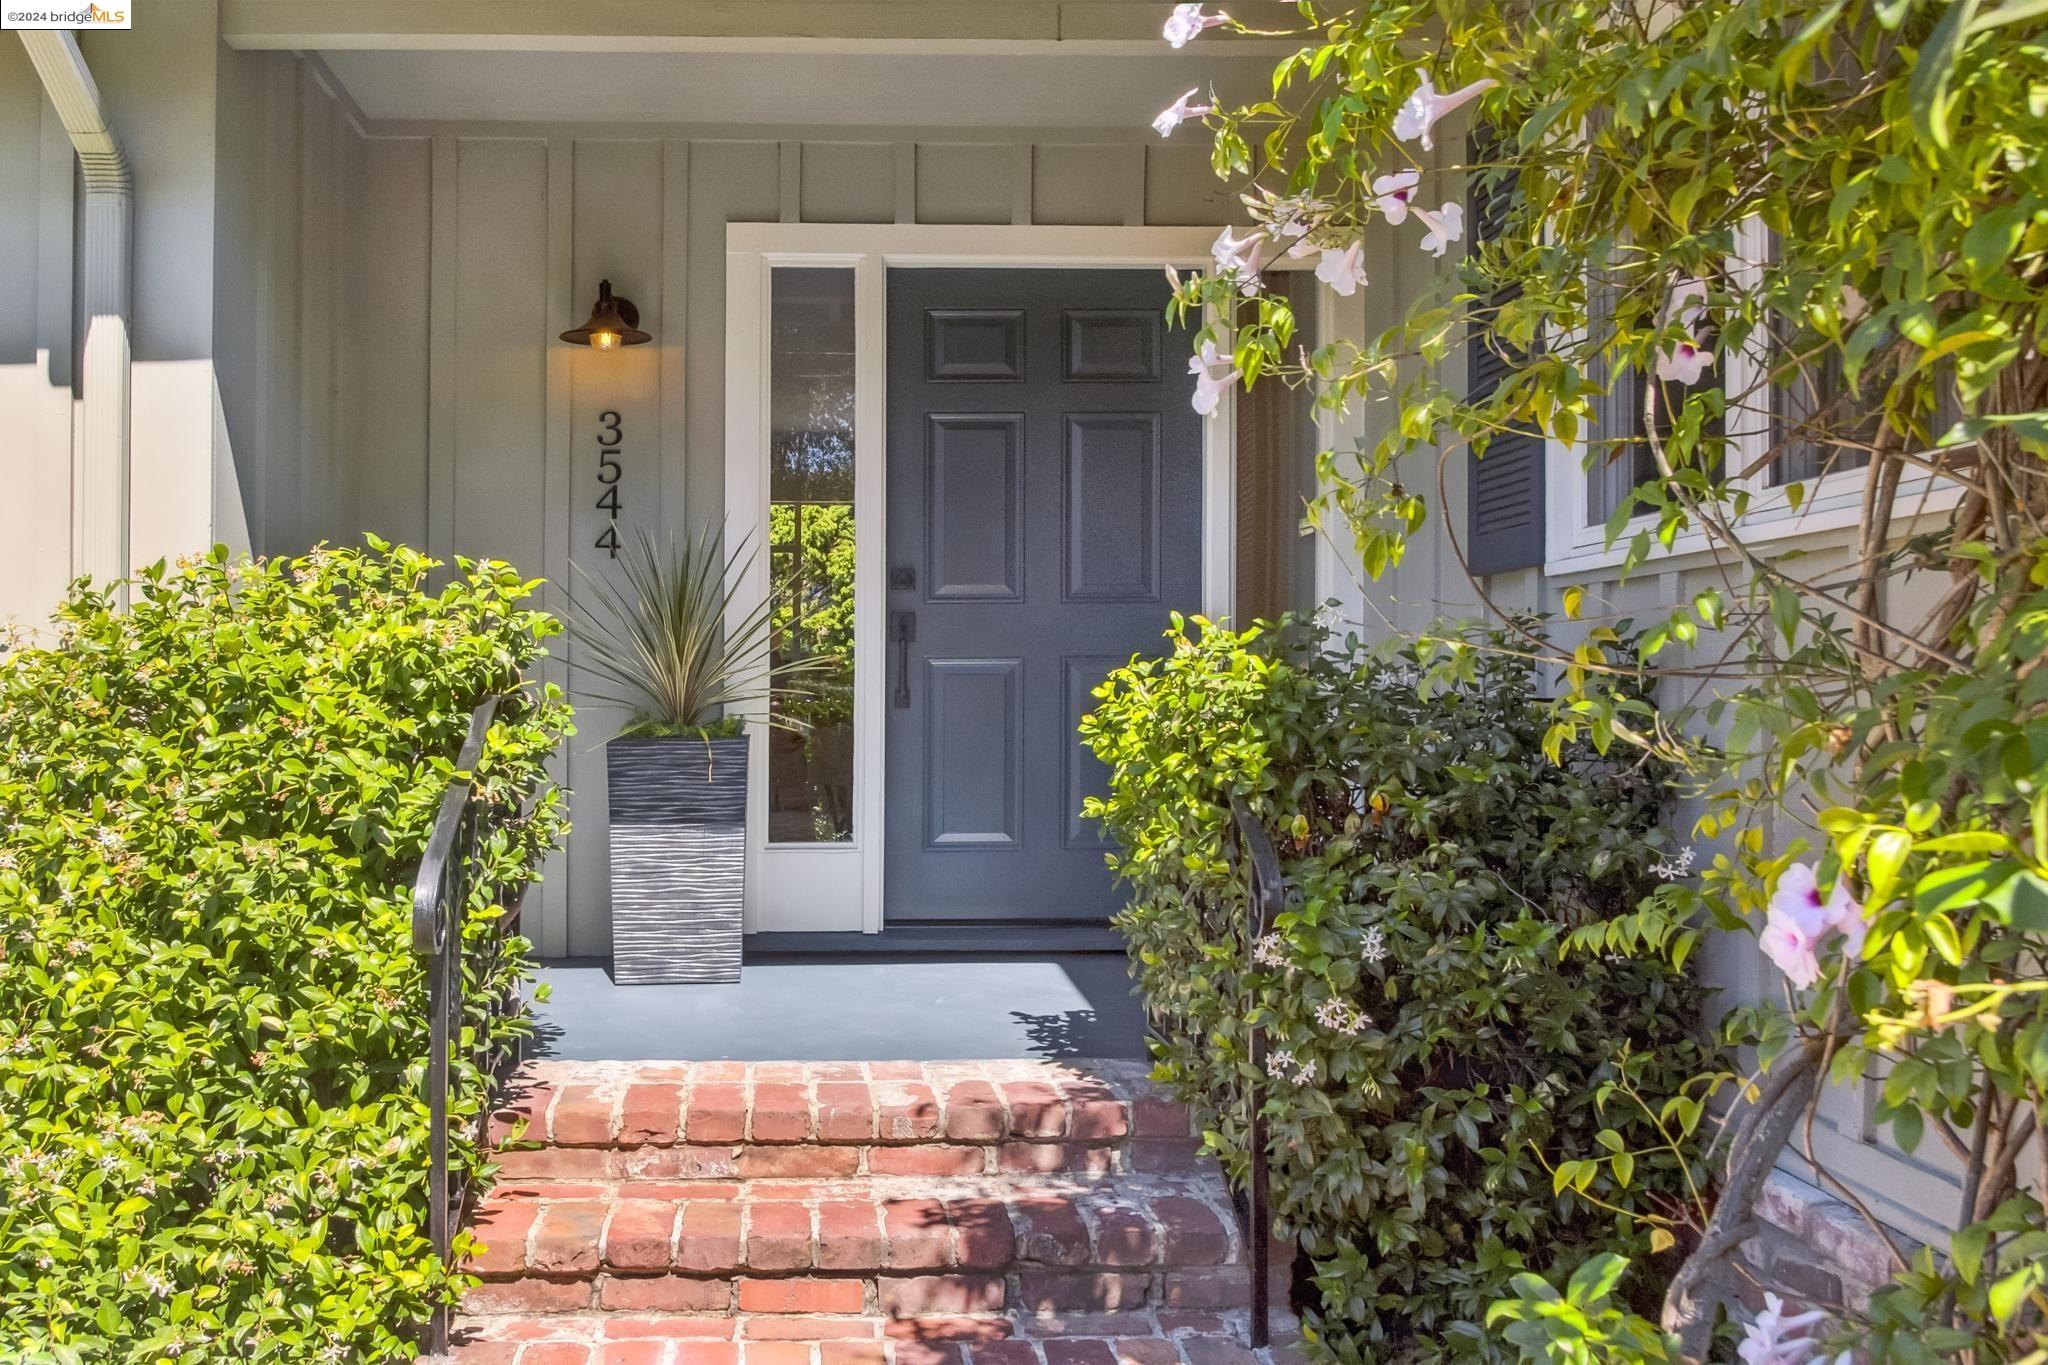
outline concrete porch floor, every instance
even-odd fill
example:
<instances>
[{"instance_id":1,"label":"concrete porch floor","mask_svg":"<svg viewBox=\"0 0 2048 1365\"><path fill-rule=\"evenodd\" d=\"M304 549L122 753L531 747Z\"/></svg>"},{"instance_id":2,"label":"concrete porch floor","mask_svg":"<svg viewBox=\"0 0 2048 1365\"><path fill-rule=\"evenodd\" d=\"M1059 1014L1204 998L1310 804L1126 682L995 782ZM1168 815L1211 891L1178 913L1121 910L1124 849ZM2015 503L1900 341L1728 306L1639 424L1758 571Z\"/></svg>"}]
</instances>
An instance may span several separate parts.
<instances>
[{"instance_id":1,"label":"concrete porch floor","mask_svg":"<svg viewBox=\"0 0 2048 1365\"><path fill-rule=\"evenodd\" d=\"M1145 1022L1121 954L786 959L748 964L738 985L618 986L601 958L543 962L538 979L550 987L550 999L536 1004L535 1057L569 1060L686 1060L937 1061L982 1058L1146 1058Z\"/></svg>"}]
</instances>

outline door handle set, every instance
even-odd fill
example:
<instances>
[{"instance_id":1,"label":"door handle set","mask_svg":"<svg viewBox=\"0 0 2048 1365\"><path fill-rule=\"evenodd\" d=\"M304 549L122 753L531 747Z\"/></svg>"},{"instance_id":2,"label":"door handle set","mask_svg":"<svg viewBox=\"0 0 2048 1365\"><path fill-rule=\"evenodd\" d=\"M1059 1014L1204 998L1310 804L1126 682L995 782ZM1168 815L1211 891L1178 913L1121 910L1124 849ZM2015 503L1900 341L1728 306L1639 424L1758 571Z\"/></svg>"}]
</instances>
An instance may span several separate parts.
<instances>
[{"instance_id":1,"label":"door handle set","mask_svg":"<svg viewBox=\"0 0 2048 1365\"><path fill-rule=\"evenodd\" d=\"M916 613L912 611L898 611L890 613L889 637L897 644L897 682L892 703L896 709L907 709L911 705L910 682L910 645L916 638Z\"/></svg>"}]
</instances>

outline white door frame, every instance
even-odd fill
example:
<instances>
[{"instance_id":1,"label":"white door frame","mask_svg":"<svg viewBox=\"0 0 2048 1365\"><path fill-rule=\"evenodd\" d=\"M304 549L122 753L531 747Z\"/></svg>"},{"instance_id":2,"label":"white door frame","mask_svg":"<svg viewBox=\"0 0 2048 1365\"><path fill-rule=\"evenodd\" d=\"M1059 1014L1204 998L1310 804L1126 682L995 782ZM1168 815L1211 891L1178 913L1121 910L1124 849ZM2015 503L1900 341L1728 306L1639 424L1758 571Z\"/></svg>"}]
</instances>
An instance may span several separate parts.
<instances>
[{"instance_id":1,"label":"white door frame","mask_svg":"<svg viewBox=\"0 0 2048 1365\"><path fill-rule=\"evenodd\" d=\"M727 225L726 358L726 522L729 532L757 531L767 522L770 274L778 266L838 266L855 271L855 522L854 838L844 844L768 845L766 727L754 724L750 768L745 926L749 932L882 930L886 633L886 271L904 267L1204 268L1219 228L1139 227L762 224ZM1232 613L1235 560L1235 393L1231 390L1203 425L1203 613L1216 620ZM770 571L763 543L737 587L734 609L744 613L767 596Z\"/></svg>"}]
</instances>

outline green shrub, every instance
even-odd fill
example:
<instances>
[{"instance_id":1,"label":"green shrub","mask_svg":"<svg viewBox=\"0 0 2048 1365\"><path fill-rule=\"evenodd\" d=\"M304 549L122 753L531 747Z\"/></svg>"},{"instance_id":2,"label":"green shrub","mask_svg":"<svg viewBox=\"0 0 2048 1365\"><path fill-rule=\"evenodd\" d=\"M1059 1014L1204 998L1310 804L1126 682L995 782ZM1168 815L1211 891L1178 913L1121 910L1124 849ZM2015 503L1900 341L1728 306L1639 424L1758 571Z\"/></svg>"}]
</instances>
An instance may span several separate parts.
<instances>
[{"instance_id":1,"label":"green shrub","mask_svg":"<svg viewBox=\"0 0 2048 1365\"><path fill-rule=\"evenodd\" d=\"M1644 1107L1602 1089L1619 1081L1656 1103L1701 1068L1696 991L1665 961L1614 956L1560 962L1560 941L1571 929L1632 910L1666 856L1657 826L1663 782L1654 770L1606 764L1585 749L1549 761L1530 667L1507 652L1462 648L1421 681L1415 654L1378 656L1291 618L1276 629L1173 631L1170 655L1113 673L1081 732L1113 772L1109 796L1088 806L1119 846L1111 860L1132 891L1122 921L1143 995L1173 1041L1159 1045L1160 1074L1213 1121L1209 1141L1241 1180L1246 1145L1247 1019L1268 1028L1274 1214L1315 1267L1315 1338L1342 1360L1497 1356L1480 1324L1517 1272L1561 1273L1595 1250L1651 1256L1652 1230L1631 1217L1684 1187L1685 1144L1615 1166L1611 1151L1655 1141ZM1245 892L1227 857L1229 794L1243 795L1273 837L1291 891L1273 936L1247 945Z\"/></svg>"},{"instance_id":2,"label":"green shrub","mask_svg":"<svg viewBox=\"0 0 2048 1365\"><path fill-rule=\"evenodd\" d=\"M567 727L566 705L518 680L555 623L521 605L533 588L504 564L464 564L446 588L426 587L433 560L374 542L368 552L316 550L302 559L231 564L225 552L143 572L123 613L105 591L79 585L57 615L55 641L0 659L0 1298L0 1358L14 1361L379 1361L412 1355L405 1330L460 1287L438 1264L425 1234L428 1117L421 1082L428 1049L423 970L410 951L410 884L474 706L494 693L505 697L484 758L486 886L521 886L565 827L541 766ZM481 887L469 901L471 1041L506 1043L526 1027L477 1003L524 978L523 940L498 938L499 905ZM460 1130L474 1123L484 1091L474 1067L460 1066L453 1112ZM474 1171L478 1154L458 1141L462 1165Z\"/></svg>"}]
</instances>

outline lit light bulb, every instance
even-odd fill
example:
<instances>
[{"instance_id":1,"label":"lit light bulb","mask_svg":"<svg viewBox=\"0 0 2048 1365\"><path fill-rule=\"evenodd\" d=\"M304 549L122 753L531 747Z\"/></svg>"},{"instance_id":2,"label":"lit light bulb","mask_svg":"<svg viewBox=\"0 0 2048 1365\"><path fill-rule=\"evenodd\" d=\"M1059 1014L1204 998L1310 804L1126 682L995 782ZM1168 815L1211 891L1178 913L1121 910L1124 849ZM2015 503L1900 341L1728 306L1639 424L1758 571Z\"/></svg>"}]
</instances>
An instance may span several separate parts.
<instances>
[{"instance_id":1,"label":"lit light bulb","mask_svg":"<svg viewBox=\"0 0 2048 1365\"><path fill-rule=\"evenodd\" d=\"M616 350L620 344L621 338L619 333L606 330L591 331L590 338L590 344L593 349L604 351Z\"/></svg>"}]
</instances>

